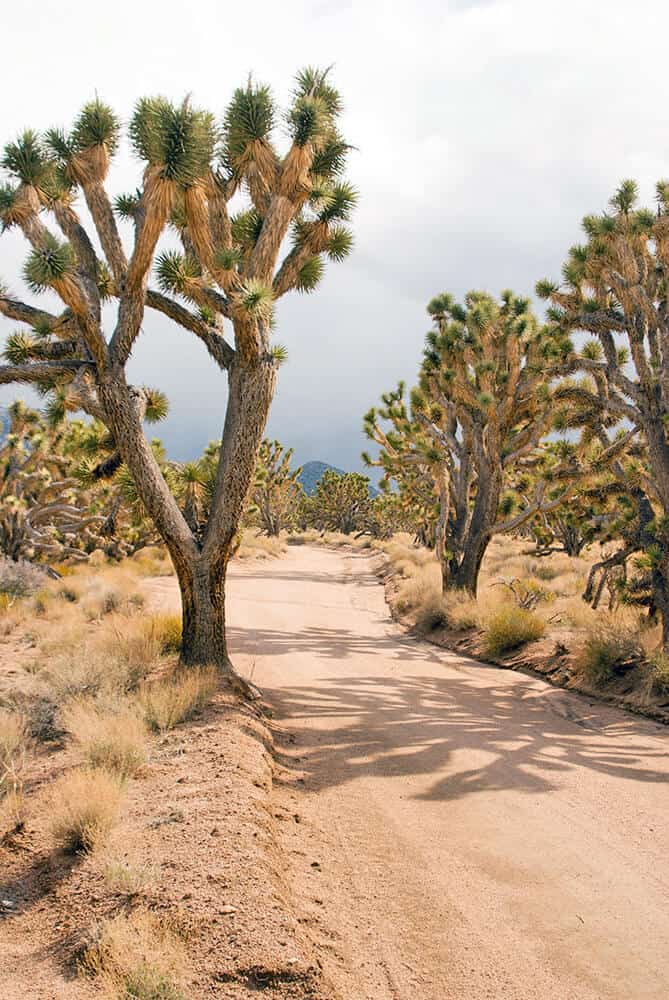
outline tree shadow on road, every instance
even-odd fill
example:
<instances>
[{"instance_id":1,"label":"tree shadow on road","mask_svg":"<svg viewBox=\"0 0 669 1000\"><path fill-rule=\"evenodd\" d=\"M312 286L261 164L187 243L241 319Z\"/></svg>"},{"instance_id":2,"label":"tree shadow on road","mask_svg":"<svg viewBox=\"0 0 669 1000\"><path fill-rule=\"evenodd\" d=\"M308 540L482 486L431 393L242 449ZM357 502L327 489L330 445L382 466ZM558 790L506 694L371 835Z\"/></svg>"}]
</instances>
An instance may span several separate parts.
<instances>
[{"instance_id":1,"label":"tree shadow on road","mask_svg":"<svg viewBox=\"0 0 669 1000\"><path fill-rule=\"evenodd\" d=\"M295 750L311 791L342 784L361 776L433 775L434 779L420 797L429 800L452 800L476 793L514 789L534 794L552 791L563 773L578 767L634 782L668 783L669 759L660 731L655 735L648 724L602 704L593 706L585 697L546 686L533 678L470 661L453 676L453 662L425 643L395 634L362 636L344 629L308 628L297 634L268 630L231 630L233 649L250 652L262 649L263 655L286 658L305 652L340 661L372 654L389 667L381 673L350 677L330 674L315 684L264 688L265 697L288 727L292 720L308 720L308 728L300 727ZM414 675L421 663L443 670L443 676ZM397 673L398 660L407 666L407 673Z\"/></svg>"}]
</instances>

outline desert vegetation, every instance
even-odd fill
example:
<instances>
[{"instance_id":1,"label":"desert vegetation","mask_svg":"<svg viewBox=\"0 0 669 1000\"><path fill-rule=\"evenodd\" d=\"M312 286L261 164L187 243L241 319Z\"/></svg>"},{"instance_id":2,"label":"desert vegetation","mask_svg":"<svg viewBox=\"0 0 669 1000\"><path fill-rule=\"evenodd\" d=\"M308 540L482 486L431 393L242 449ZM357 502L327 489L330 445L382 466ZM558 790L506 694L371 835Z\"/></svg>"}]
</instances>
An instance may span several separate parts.
<instances>
[{"instance_id":1,"label":"desert vegetation","mask_svg":"<svg viewBox=\"0 0 669 1000\"><path fill-rule=\"evenodd\" d=\"M146 165L138 192L112 199L104 183L122 137L121 121L99 98L85 105L70 131L26 132L5 147L2 164L11 181L3 187L0 211L4 228L19 228L31 247L23 273L31 292L55 292L65 311L55 314L23 303L1 289L0 312L24 327L8 341L1 382L27 382L63 399L66 410L83 410L105 426L144 509L170 552L183 600L182 657L185 663L204 665L216 662L235 679L226 650L224 604L225 575L249 491L284 349L270 342L274 304L290 290L313 291L323 273L325 257L338 262L351 250L352 237L345 225L357 198L354 189L341 178L349 148L338 128L342 102L327 73L308 68L297 76L290 106L283 118L290 138L287 150L273 144L278 112L270 90L251 81L236 90L222 121L186 100L178 106L158 96L139 99L126 131L136 156ZM223 435L217 450L215 483L205 528L198 531L180 508L142 427L145 420L166 406L158 391L128 384L125 371L148 305L203 342L213 362L227 377L229 391ZM76 197L82 194L103 253L100 257L76 207ZM116 322L110 338L103 331L102 306L107 300L116 302ZM168 226L180 240L181 249L162 248L159 241ZM118 219L131 222L131 251L125 247ZM249 205L231 214L228 203L244 192ZM282 260L281 248L289 235L292 243ZM159 288L150 287L154 265Z\"/></svg>"}]
</instances>

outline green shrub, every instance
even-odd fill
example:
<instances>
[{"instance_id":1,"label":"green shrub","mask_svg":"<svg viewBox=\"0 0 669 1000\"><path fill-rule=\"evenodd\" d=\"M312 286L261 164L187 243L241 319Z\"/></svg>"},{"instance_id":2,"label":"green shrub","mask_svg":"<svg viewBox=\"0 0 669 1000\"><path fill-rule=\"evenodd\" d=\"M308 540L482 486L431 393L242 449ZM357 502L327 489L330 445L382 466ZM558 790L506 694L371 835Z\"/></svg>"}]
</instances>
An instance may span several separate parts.
<instances>
[{"instance_id":1,"label":"green shrub","mask_svg":"<svg viewBox=\"0 0 669 1000\"><path fill-rule=\"evenodd\" d=\"M502 605L487 619L484 630L483 645L485 654L492 657L496 657L515 649L527 643L541 638L545 630L545 623L541 618L531 611L512 605Z\"/></svg>"}]
</instances>

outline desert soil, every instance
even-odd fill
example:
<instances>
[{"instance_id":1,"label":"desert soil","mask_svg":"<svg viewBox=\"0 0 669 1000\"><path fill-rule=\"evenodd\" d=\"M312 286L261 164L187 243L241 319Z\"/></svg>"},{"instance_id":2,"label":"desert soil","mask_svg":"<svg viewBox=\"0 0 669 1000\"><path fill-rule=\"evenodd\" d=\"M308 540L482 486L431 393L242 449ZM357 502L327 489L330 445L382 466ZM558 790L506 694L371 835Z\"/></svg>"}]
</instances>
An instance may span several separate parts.
<instances>
[{"instance_id":1,"label":"desert soil","mask_svg":"<svg viewBox=\"0 0 669 1000\"><path fill-rule=\"evenodd\" d=\"M518 1000L665 1000L669 993L669 867L667 863L669 768L667 729L547 684L544 680L481 664L414 639L390 619L371 558L358 554L296 546L281 560L236 566L231 582L229 608L231 642L239 668L261 686L281 730L274 796L281 844L290 860L286 874L304 926L327 977L345 1000L419 1000L502 998ZM175 600L174 581L158 581L163 603Z\"/></svg>"}]
</instances>

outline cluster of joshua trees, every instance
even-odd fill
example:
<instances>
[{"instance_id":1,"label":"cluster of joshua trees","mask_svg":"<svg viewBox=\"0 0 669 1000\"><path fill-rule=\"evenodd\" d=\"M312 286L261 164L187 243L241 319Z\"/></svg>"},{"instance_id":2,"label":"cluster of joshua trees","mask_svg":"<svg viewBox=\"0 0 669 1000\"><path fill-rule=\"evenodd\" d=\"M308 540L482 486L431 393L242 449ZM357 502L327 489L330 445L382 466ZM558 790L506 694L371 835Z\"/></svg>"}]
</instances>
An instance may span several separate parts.
<instances>
[{"instance_id":1,"label":"cluster of joshua trees","mask_svg":"<svg viewBox=\"0 0 669 1000\"><path fill-rule=\"evenodd\" d=\"M285 349L273 341L275 303L288 292L312 292L330 261L344 260L354 242L347 225L357 194L342 176L350 147L340 131L341 100L327 73L307 68L296 79L289 107L280 113L269 89L250 80L235 92L221 120L191 104L144 97L137 104L125 130L114 111L98 99L85 105L69 131L26 132L4 148L0 207L2 227L19 229L29 245L23 275L31 293L50 292L55 311L29 304L0 285L0 313L20 326L6 341L0 383L29 383L45 397L47 418L16 413L3 458L7 471L1 530L20 556L104 546L124 525L123 545L141 544L150 535L163 539L174 564L182 595L184 663L216 663L242 688L229 660L225 640L225 579L241 520L250 507L269 534L294 511L298 488L288 455L262 438ZM387 496L371 511L366 485L348 481L340 504L381 532L391 522L413 527L421 540L436 546L445 587L474 591L489 540L498 532L530 532L539 551L575 551L592 540L618 541L613 554L594 567L589 589L597 592L602 574L635 563L625 582L627 596L661 617L665 645L669 644L669 316L669 183L658 183L655 209L638 208L635 184L624 181L604 214L584 219L585 243L570 249L560 283L540 282L536 292L549 302L544 320L537 317L526 297L470 292L462 304L442 293L427 306L433 323L414 389L401 385L365 416L365 430L378 449L367 461L382 467ZM184 333L199 340L228 383L223 432L199 462L175 467L145 433L144 425L165 415L167 403L160 390L129 383L126 368L148 309L160 312ZM124 133L144 168L136 192L111 197L107 175ZM313 502L325 528L331 521L328 504L342 484L331 482ZM71 468L72 435L89 455ZM66 416L78 411L92 419L68 430ZM83 201L93 228L86 230L79 207ZM77 503L74 482L92 495Z\"/></svg>"}]
</instances>

